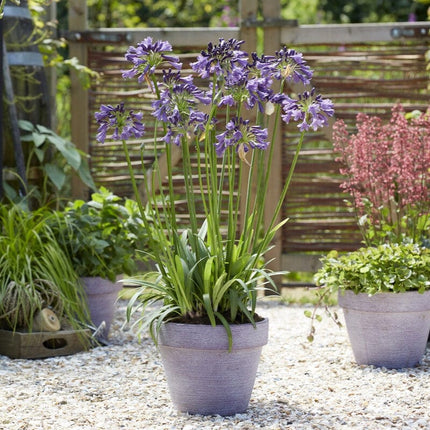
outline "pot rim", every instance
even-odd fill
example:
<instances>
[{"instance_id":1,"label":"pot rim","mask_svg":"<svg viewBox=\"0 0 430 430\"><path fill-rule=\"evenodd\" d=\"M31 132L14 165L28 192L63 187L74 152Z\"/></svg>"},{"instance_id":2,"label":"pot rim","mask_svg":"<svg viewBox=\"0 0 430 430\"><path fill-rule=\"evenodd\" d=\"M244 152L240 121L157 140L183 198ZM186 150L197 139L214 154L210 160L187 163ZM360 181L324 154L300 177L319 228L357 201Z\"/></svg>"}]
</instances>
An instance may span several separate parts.
<instances>
[{"instance_id":1,"label":"pot rim","mask_svg":"<svg viewBox=\"0 0 430 430\"><path fill-rule=\"evenodd\" d=\"M227 331L223 325L218 325L214 327L206 324L194 324L166 322L162 324L158 337L158 343L160 347L171 347L206 350L229 350L229 345ZM246 349L264 346L268 341L268 334L269 322L268 318L264 318L256 323L255 329L251 323L237 324L230 325L233 339L232 346L232 351L237 350Z\"/></svg>"},{"instance_id":2,"label":"pot rim","mask_svg":"<svg viewBox=\"0 0 430 430\"><path fill-rule=\"evenodd\" d=\"M385 292L377 293L371 296L366 293L356 293L351 290L338 290L338 303L341 308L346 309L351 309L368 312L418 312L430 310L430 289L420 293L418 291L392 292Z\"/></svg>"}]
</instances>

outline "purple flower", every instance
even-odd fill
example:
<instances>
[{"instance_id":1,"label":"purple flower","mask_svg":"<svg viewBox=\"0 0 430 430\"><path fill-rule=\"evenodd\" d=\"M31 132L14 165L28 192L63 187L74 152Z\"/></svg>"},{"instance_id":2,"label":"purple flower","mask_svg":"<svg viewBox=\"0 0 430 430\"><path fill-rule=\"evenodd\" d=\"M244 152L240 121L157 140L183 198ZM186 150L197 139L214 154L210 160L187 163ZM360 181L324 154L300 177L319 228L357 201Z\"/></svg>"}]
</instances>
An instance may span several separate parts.
<instances>
[{"instance_id":1,"label":"purple flower","mask_svg":"<svg viewBox=\"0 0 430 430\"><path fill-rule=\"evenodd\" d=\"M191 64L192 69L199 74L203 79L213 75L220 77L228 75L235 67L241 68L246 67L248 59L247 53L239 49L244 42L233 39L226 41L221 38L218 45L214 45L209 42L207 51L202 51L195 62Z\"/></svg>"},{"instance_id":2,"label":"purple flower","mask_svg":"<svg viewBox=\"0 0 430 430\"><path fill-rule=\"evenodd\" d=\"M166 135L161 139L164 141L168 144L170 144L173 142L176 146L180 146L181 142L181 140L184 136L184 134L183 130L177 130L177 129L170 126L169 125Z\"/></svg>"},{"instance_id":3,"label":"purple flower","mask_svg":"<svg viewBox=\"0 0 430 430\"><path fill-rule=\"evenodd\" d=\"M315 95L315 88L310 91L306 91L300 95L298 100L285 98L282 105L283 111L282 119L288 124L291 120L299 122L298 127L301 131L307 131L310 127L315 131L319 128L328 125L328 117L334 116L333 102L329 99L323 99L321 95Z\"/></svg>"},{"instance_id":4,"label":"purple flower","mask_svg":"<svg viewBox=\"0 0 430 430\"><path fill-rule=\"evenodd\" d=\"M224 89L222 96L218 104L219 106L224 105L232 106L236 104L244 103L248 109L252 109L257 103L260 112L264 112L263 103L269 101L273 91L271 90L272 80L268 77L264 77L251 65L247 65L247 67L234 67L229 74L226 75Z\"/></svg>"},{"instance_id":5,"label":"purple flower","mask_svg":"<svg viewBox=\"0 0 430 430\"><path fill-rule=\"evenodd\" d=\"M267 129L263 129L258 126L249 126L249 120L243 120L245 119L235 117L226 124L226 131L216 136L215 150L218 156L222 156L227 148L235 146L237 151L240 154L244 154L249 151L250 148L266 150L269 144L267 140L268 134Z\"/></svg>"},{"instance_id":6,"label":"purple flower","mask_svg":"<svg viewBox=\"0 0 430 430\"><path fill-rule=\"evenodd\" d=\"M96 138L99 142L104 143L108 132L111 128L113 131L111 138L114 140L126 140L134 135L137 139L144 135L144 125L141 123L143 116L142 112L134 113L130 111L126 114L124 107L124 103L121 103L114 108L110 105L101 105L100 111L95 113L95 118L99 125L99 126Z\"/></svg>"},{"instance_id":7,"label":"purple flower","mask_svg":"<svg viewBox=\"0 0 430 430\"><path fill-rule=\"evenodd\" d=\"M133 67L129 70L122 73L123 78L131 78L138 74L138 82L140 83L150 75L154 73L157 67L164 62L167 62L173 68L180 69L182 66L177 56L166 55L166 52L171 52L172 48L169 42L165 41L153 41L151 37L147 37L135 47L130 46L125 56L126 60L132 63Z\"/></svg>"},{"instance_id":8,"label":"purple flower","mask_svg":"<svg viewBox=\"0 0 430 430\"><path fill-rule=\"evenodd\" d=\"M268 77L256 77L248 80L246 87L249 93L249 97L247 101L248 106L251 108L257 103L260 112L264 112L263 103L264 102L270 101L274 90L271 89L272 84L272 80Z\"/></svg>"},{"instance_id":9,"label":"purple flower","mask_svg":"<svg viewBox=\"0 0 430 430\"><path fill-rule=\"evenodd\" d=\"M194 134L198 134L200 132L204 132L207 124L208 124L209 120L209 115L199 111L193 110L190 112L188 124L190 126L194 126ZM216 118L212 118L212 123L216 122Z\"/></svg>"},{"instance_id":10,"label":"purple flower","mask_svg":"<svg viewBox=\"0 0 430 430\"><path fill-rule=\"evenodd\" d=\"M263 74L271 76L276 79L283 80L292 81L296 83L310 84L313 73L312 71L303 58L303 55L292 49L288 49L285 47L276 53L274 57L263 56L259 59L258 57L253 59L256 61L256 67L260 69Z\"/></svg>"},{"instance_id":11,"label":"purple flower","mask_svg":"<svg viewBox=\"0 0 430 430\"><path fill-rule=\"evenodd\" d=\"M193 84L192 77L182 78L179 73L165 72L163 78L163 84L165 88L160 92L160 98L152 103L154 110L152 114L159 120L167 124L167 132L163 139L167 143L173 142L179 146L182 137L187 135L189 127L193 127L195 133L203 131L208 120L207 116L194 107L199 103L210 104L211 99L208 95Z\"/></svg>"},{"instance_id":12,"label":"purple flower","mask_svg":"<svg viewBox=\"0 0 430 430\"><path fill-rule=\"evenodd\" d=\"M187 83L179 83L168 88L165 88L160 94L160 99L153 102L152 105L154 109L152 114L159 120L165 122L169 122L177 126L179 123L186 124L188 117L198 101L204 104L209 104L211 100L205 93L193 84Z\"/></svg>"},{"instance_id":13,"label":"purple flower","mask_svg":"<svg viewBox=\"0 0 430 430\"><path fill-rule=\"evenodd\" d=\"M240 103L247 100L248 96L248 92L246 88L246 84L248 79L248 72L247 68L243 68L233 67L231 71L225 76L225 82L223 91L220 99L218 103L219 106L225 105L232 106Z\"/></svg>"}]
</instances>

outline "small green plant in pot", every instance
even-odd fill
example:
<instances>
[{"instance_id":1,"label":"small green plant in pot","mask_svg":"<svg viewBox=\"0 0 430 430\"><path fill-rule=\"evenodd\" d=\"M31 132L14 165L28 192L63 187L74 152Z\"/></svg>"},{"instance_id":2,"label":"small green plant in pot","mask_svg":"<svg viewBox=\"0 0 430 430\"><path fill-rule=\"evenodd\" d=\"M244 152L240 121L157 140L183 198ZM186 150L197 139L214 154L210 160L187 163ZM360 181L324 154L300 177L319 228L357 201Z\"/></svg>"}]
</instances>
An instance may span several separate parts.
<instances>
[{"instance_id":1,"label":"small green plant in pot","mask_svg":"<svg viewBox=\"0 0 430 430\"><path fill-rule=\"evenodd\" d=\"M58 212L54 228L57 233L57 239L69 256L75 270L84 286L88 299L92 322L97 327L104 322L105 326L100 332L107 338L114 310L114 306L121 284L116 282L118 276L125 274L130 275L134 274L137 269L136 260L144 258L147 236L146 230L143 226L136 202L129 199L124 200L102 187L97 193L93 193L90 201L77 200L67 206L62 212ZM137 248L143 251L137 253Z\"/></svg>"},{"instance_id":2,"label":"small green plant in pot","mask_svg":"<svg viewBox=\"0 0 430 430\"><path fill-rule=\"evenodd\" d=\"M148 278L134 280L139 290L129 304L128 317L135 311L142 311L138 319L143 330L148 329L160 349L173 402L179 410L192 413L228 415L244 411L249 402L261 351L268 338L268 321L255 313L259 285L274 284L265 257L274 236L285 222L278 218L307 130L324 127L333 113L333 104L310 87L298 96L287 94L288 83L310 85L312 72L300 53L285 47L272 56L249 54L240 49L243 42L232 39L209 45L191 65L192 75L186 73L168 41L154 41L149 37L128 50L125 57L132 67L123 73L125 79L135 78L153 91L154 99L147 121L156 125L152 139L155 162L149 174L143 169L147 200L145 208L153 224L148 248L157 264L158 273ZM118 106L102 105L96 117L99 124L98 141L110 139L122 141L136 198L142 211L144 207L135 178L127 141L132 138L140 139L144 135L143 112L128 111L121 102ZM277 207L268 220L264 211L273 156L276 125L281 121L296 122L300 135L295 143L296 151ZM188 224L180 224L176 204L175 186L178 182L184 192ZM179 174L173 171L175 159L180 159L182 168ZM166 175L160 166L159 155L166 161ZM267 127L273 117L274 128Z\"/></svg>"},{"instance_id":3,"label":"small green plant in pot","mask_svg":"<svg viewBox=\"0 0 430 430\"><path fill-rule=\"evenodd\" d=\"M52 309L61 321L62 327L67 326L78 330L83 328L89 321L88 312L83 289L77 284L78 278L67 255L57 241L54 233L49 226L49 221L52 216L51 211L46 208L41 208L36 211L28 212L16 205L0 205L0 327L10 330L22 329L32 331L36 314L46 308Z\"/></svg>"},{"instance_id":4,"label":"small green plant in pot","mask_svg":"<svg viewBox=\"0 0 430 430\"><path fill-rule=\"evenodd\" d=\"M357 363L397 368L414 366L423 358L430 329L430 291L429 249L423 246L423 241L427 233L430 219L429 192L430 178L428 168L430 160L430 116L426 114L407 120L402 106L393 106L391 122L385 124L378 118L360 114L357 118L357 134L349 135L343 122L336 123L334 127L334 147L340 153L341 171L348 177L343 187L351 194L366 247L343 255L333 252L322 260L322 266L315 278L318 286L319 305L326 303L329 296L338 293L339 304L343 309L348 333ZM320 318L315 310L307 313L313 320ZM326 308L330 315L339 323L338 315ZM315 328L313 323L309 339L313 339Z\"/></svg>"}]
</instances>

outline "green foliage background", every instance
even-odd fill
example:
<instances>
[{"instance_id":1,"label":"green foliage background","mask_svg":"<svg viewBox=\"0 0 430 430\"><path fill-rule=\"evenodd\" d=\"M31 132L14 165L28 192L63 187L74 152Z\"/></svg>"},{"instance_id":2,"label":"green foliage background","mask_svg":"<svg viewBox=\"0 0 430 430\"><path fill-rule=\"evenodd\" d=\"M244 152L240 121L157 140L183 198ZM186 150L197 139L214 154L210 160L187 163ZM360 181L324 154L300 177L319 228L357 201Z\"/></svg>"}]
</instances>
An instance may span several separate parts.
<instances>
[{"instance_id":1,"label":"green foliage background","mask_svg":"<svg viewBox=\"0 0 430 430\"><path fill-rule=\"evenodd\" d=\"M237 25L239 2L236 0L88 0L89 16L89 28L112 27L181 27L204 26L228 26ZM417 21L427 20L430 0L281 0L282 17L286 19L297 19L300 24L329 23L390 22L407 21L411 13L415 14ZM58 5L60 25L65 25L68 0L60 0Z\"/></svg>"}]
</instances>

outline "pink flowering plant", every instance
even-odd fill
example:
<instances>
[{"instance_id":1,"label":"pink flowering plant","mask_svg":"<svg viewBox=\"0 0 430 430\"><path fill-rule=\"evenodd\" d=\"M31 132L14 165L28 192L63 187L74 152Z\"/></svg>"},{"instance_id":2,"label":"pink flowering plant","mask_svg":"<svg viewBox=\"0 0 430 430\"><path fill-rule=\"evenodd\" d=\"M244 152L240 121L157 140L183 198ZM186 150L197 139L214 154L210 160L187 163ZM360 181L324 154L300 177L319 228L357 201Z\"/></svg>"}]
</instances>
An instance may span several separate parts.
<instances>
[{"instance_id":1,"label":"pink flowering plant","mask_svg":"<svg viewBox=\"0 0 430 430\"><path fill-rule=\"evenodd\" d=\"M372 117L361 113L357 115L357 130L355 134L349 134L346 125L341 119L333 125L333 138L334 148L339 154L338 160L342 165L340 172L347 177L341 187L352 196L352 202L358 218L358 222L366 246L343 255L334 250L321 259L322 266L315 275L317 303L313 310L304 312L312 321L308 340L313 341L315 332L314 321L322 318L317 312L321 304L335 322L341 325L336 312L330 309L334 294L349 290L371 296L378 293L416 291L423 293L430 288L430 249L426 245L430 223L430 112L407 115L401 104L393 106L391 120L385 124L379 117Z\"/></svg>"},{"instance_id":2,"label":"pink flowering plant","mask_svg":"<svg viewBox=\"0 0 430 430\"><path fill-rule=\"evenodd\" d=\"M96 117L99 125L98 140L103 142L108 135L122 143L128 161L131 180L147 229L152 232L149 246L151 254L157 265L157 272L134 280L140 289L130 301L128 316L136 309L143 311L139 323L154 336L163 321L223 324L230 335L230 323L256 322L255 310L258 285L274 284L264 257L276 232L286 221L277 221L306 132L328 126L328 118L334 114L332 102L318 94L312 89L296 96L286 93L288 82L301 83L310 87L312 72L300 53L284 47L272 56L248 54L241 49L242 41L220 39L218 44L210 43L191 65L192 75L183 74L178 57L173 54L171 45L165 41L153 41L149 36L134 47L130 47L125 56L132 66L122 74L125 79L135 79L151 88L154 99L149 117L156 122L154 137L155 154L164 153L167 161L167 185L161 176L157 158L150 174L144 170L147 200L142 203L130 159L127 144L129 137L140 138L145 134L142 112L127 111L123 104L102 106ZM268 225L264 223L264 212L271 168L275 135L268 127L269 115L274 115L274 131L279 121L296 122L300 133L290 171L283 188L281 197ZM182 169L181 181L185 190L189 219L189 226L179 226L176 212L172 154L174 146L181 151ZM149 312L147 306L161 301L155 311ZM193 82L197 79L205 84L198 86ZM199 210L205 214L202 222L199 217ZM190 156L197 153L196 161Z\"/></svg>"},{"instance_id":3,"label":"pink flowering plant","mask_svg":"<svg viewBox=\"0 0 430 430\"><path fill-rule=\"evenodd\" d=\"M361 231L367 245L383 243L387 241L399 243L406 239L418 242L427 237L430 224L430 111L413 116L408 119L402 106L398 104L392 108L392 115L389 123L384 123L382 119L376 116L369 116L362 113L357 115L357 131L354 135L348 133L346 125L342 120L335 123L333 129L333 138L334 148L339 154L338 160L342 165L340 172L347 177L341 187L351 195Z\"/></svg>"}]
</instances>

